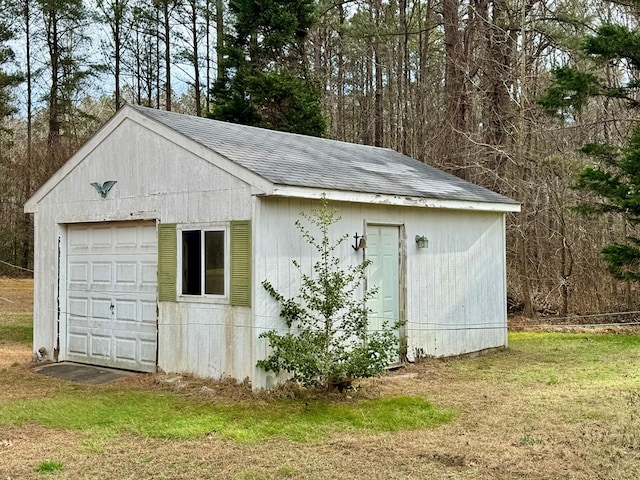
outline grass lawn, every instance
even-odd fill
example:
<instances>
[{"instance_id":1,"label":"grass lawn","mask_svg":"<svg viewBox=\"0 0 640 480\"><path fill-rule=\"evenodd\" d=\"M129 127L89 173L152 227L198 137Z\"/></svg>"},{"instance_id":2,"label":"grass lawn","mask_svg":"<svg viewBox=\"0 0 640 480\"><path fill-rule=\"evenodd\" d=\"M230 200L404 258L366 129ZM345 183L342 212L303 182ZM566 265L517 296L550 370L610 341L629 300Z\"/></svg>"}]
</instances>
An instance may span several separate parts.
<instances>
[{"instance_id":1,"label":"grass lawn","mask_svg":"<svg viewBox=\"0 0 640 480\"><path fill-rule=\"evenodd\" d=\"M150 479L274 479L285 478L308 479L632 479L640 477L640 336L625 334L511 332L509 349L473 358L425 361L363 384L350 398L325 399L282 391L276 395L252 394L246 386L190 379L170 384L162 381L162 376L140 375L114 384L98 386L72 384L35 374L31 368L31 282L0 280L0 479L75 479L79 478Z\"/></svg>"}]
</instances>

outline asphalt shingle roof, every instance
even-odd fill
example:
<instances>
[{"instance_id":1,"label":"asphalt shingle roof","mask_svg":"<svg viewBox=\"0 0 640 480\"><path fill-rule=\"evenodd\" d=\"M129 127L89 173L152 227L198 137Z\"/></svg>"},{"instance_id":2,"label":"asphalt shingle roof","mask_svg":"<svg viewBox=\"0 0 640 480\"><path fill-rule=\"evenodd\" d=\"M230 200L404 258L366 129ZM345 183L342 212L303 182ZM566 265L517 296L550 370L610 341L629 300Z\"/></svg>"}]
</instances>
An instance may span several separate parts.
<instances>
[{"instance_id":1,"label":"asphalt shingle roof","mask_svg":"<svg viewBox=\"0 0 640 480\"><path fill-rule=\"evenodd\" d=\"M281 185L422 198L515 204L514 200L464 180L390 149L362 145L229 123L138 106L133 106L137 111L229 159L276 185Z\"/></svg>"}]
</instances>

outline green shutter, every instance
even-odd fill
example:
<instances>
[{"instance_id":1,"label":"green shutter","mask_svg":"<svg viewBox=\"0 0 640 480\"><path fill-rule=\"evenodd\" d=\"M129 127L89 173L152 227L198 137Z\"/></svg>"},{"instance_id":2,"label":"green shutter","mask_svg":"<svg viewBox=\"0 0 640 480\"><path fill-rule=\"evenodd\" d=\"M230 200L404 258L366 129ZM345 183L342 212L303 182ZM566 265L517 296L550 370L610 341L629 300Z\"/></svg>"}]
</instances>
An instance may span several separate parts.
<instances>
[{"instance_id":1,"label":"green shutter","mask_svg":"<svg viewBox=\"0 0 640 480\"><path fill-rule=\"evenodd\" d=\"M158 224L158 301L163 302L176 302L177 256L177 237L176 224Z\"/></svg>"},{"instance_id":2,"label":"green shutter","mask_svg":"<svg viewBox=\"0 0 640 480\"><path fill-rule=\"evenodd\" d=\"M251 306L251 222L247 220L245 221L232 221L230 225L230 304L233 306Z\"/></svg>"}]
</instances>

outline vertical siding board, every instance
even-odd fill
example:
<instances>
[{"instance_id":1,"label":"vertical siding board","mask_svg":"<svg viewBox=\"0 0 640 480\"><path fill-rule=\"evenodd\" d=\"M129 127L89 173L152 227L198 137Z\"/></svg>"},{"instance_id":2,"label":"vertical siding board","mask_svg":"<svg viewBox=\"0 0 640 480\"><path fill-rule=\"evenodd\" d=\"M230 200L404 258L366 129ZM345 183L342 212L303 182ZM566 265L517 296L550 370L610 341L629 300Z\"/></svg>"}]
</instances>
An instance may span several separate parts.
<instances>
[{"instance_id":1,"label":"vertical siding board","mask_svg":"<svg viewBox=\"0 0 640 480\"><path fill-rule=\"evenodd\" d=\"M211 331L211 338L208 355L212 376L219 377L223 375L225 371L229 374L233 371L229 367L224 361L225 345L225 341L224 328L227 321L226 315L222 316L215 316L217 322L209 327Z\"/></svg>"},{"instance_id":2,"label":"vertical siding board","mask_svg":"<svg viewBox=\"0 0 640 480\"><path fill-rule=\"evenodd\" d=\"M279 309L275 302L261 285L262 281L266 280L275 285L281 286L289 284L288 272L289 266L282 263L282 258L291 258L282 251L285 239L282 238L282 234L286 235L287 230L286 226L280 224L287 222L289 218L288 213L283 214L283 202L262 202L261 209L261 223L262 227L260 238L263 247L262 252L264 256L264 270L258 279L256 287L264 298L265 308L260 311L264 316L261 322L265 330L278 327Z\"/></svg>"},{"instance_id":3,"label":"vertical siding board","mask_svg":"<svg viewBox=\"0 0 640 480\"><path fill-rule=\"evenodd\" d=\"M186 313L186 333L185 338L187 343L185 344L186 356L187 372L191 374L195 374L199 371L198 366L199 353L198 350L198 341L203 329L200 324L205 317L202 315L207 311L201 307L197 306L189 309Z\"/></svg>"},{"instance_id":4,"label":"vertical siding board","mask_svg":"<svg viewBox=\"0 0 640 480\"><path fill-rule=\"evenodd\" d=\"M204 309L200 311L198 317L198 323L195 325L190 327L194 332L196 336L196 342L193 349L197 352L197 366L194 370L194 373L200 372L209 371L209 353L212 348L212 341L210 337L211 333L211 327L208 325L200 325L202 322L201 318L207 318L205 315L209 313Z\"/></svg>"},{"instance_id":5,"label":"vertical siding board","mask_svg":"<svg viewBox=\"0 0 640 480\"><path fill-rule=\"evenodd\" d=\"M49 353L49 358L53 359L54 350L56 346L57 324L57 303L56 299L59 273L58 266L58 250L57 227L51 220L51 211L39 210L34 219L34 271L39 272L46 272L46 274L35 275L34 290L36 294L34 298L34 327L33 350L37 351L40 347L45 347Z\"/></svg>"}]
</instances>

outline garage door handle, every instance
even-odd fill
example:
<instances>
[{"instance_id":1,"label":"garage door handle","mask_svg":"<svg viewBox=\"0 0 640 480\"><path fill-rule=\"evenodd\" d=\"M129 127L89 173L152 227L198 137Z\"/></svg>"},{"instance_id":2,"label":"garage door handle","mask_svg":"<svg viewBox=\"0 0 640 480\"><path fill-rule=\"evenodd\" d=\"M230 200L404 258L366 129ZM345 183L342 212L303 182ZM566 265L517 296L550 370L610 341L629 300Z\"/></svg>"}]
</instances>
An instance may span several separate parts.
<instances>
[{"instance_id":1,"label":"garage door handle","mask_svg":"<svg viewBox=\"0 0 640 480\"><path fill-rule=\"evenodd\" d=\"M110 305L110 310L112 315L114 314L114 310L115 306L112 302Z\"/></svg>"}]
</instances>

